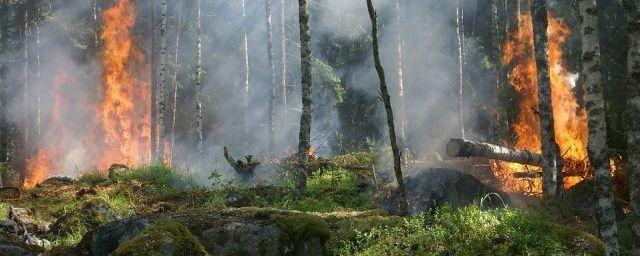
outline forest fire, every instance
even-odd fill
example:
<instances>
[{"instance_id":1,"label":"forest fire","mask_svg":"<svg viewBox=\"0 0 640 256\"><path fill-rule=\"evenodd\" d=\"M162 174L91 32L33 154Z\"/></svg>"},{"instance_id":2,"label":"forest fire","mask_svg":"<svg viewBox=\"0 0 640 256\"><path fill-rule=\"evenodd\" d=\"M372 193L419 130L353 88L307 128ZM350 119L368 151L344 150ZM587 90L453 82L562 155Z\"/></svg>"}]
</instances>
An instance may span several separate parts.
<instances>
[{"instance_id":1,"label":"forest fire","mask_svg":"<svg viewBox=\"0 0 640 256\"><path fill-rule=\"evenodd\" d=\"M125 162L129 164L137 164L143 162L150 152L150 106L151 102L148 82L140 81L135 74L136 64L143 61L143 55L135 45L131 36L131 31L136 19L133 4L128 0L117 0L114 6L104 11L102 17L103 29L100 35L103 43L102 63L104 67L104 91L98 108L103 136L97 136L103 141L103 148L100 153L102 157L97 160L98 167L104 168L115 162Z\"/></svg>"},{"instance_id":2,"label":"forest fire","mask_svg":"<svg viewBox=\"0 0 640 256\"><path fill-rule=\"evenodd\" d=\"M65 167L65 157L69 156L74 149L80 148L84 155L83 160L88 162L85 167L97 167L102 170L114 163L139 164L148 160L150 151L150 117L151 101L149 81L139 79L148 73L149 68L142 53L135 45L131 33L136 20L134 5L128 0L117 0L114 5L102 13L103 26L99 36L103 45L100 57L103 67L102 90L97 103L82 102L84 104L75 104L66 95L73 91L80 91L74 81L62 72L58 72L51 96L50 114L44 122L47 127L47 134L43 134L35 153L27 162L26 168L27 172L22 183L23 187L32 187L51 175L62 173ZM78 131L67 120L75 120L70 115L87 112L94 112L89 114L91 126L88 130ZM84 138L76 145L64 140L78 135L74 132L84 132Z\"/></svg>"},{"instance_id":3,"label":"forest fire","mask_svg":"<svg viewBox=\"0 0 640 256\"><path fill-rule=\"evenodd\" d=\"M586 117L586 110L578 104L573 88L575 84L563 60L563 52L562 47L571 33L567 25L560 19L556 18L551 14L549 18L548 30L549 56L553 112L555 127L555 138L565 163L564 173L571 169L572 177L565 177L564 187L568 188L579 182L588 175L588 160L587 147L588 133ZM520 99L517 118L512 128L516 136L515 148L535 152L541 152L540 121L537 113L538 103L537 73L535 59L532 20L530 13L518 15L518 29L513 32L505 44L502 59L503 64L513 67L509 77L510 82ZM497 163L493 170L502 183L503 190L514 192L518 191L536 194L541 193L541 181L537 179L514 179L512 173L517 172L532 171L540 168L511 163Z\"/></svg>"}]
</instances>

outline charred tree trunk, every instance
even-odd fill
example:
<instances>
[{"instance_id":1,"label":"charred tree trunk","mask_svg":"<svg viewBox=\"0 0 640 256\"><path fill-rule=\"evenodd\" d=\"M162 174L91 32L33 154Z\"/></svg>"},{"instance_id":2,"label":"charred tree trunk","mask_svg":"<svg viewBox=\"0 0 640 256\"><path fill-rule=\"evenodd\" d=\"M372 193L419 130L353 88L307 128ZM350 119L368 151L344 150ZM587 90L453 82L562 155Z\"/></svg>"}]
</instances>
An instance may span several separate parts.
<instances>
[{"instance_id":1,"label":"charred tree trunk","mask_svg":"<svg viewBox=\"0 0 640 256\"><path fill-rule=\"evenodd\" d=\"M269 103L269 143L268 147L270 152L275 153L275 146L276 112L276 76L274 54L273 32L272 19L271 4L271 0L265 0L266 20L267 37L268 59L271 75L271 93Z\"/></svg>"},{"instance_id":2,"label":"charred tree trunk","mask_svg":"<svg viewBox=\"0 0 640 256\"><path fill-rule=\"evenodd\" d=\"M299 15L301 54L301 81L302 109L299 134L298 157L298 166L296 172L296 190L295 194L298 199L302 198L306 193L306 181L310 143L310 138L312 118L312 60L311 33L309 23L309 5L308 0L298 0L299 11Z\"/></svg>"},{"instance_id":3,"label":"charred tree trunk","mask_svg":"<svg viewBox=\"0 0 640 256\"><path fill-rule=\"evenodd\" d=\"M543 194L546 196L557 196L562 191L562 175L561 175L558 150L555 141L553 113L553 109L551 95L551 89L548 58L547 9L546 0L534 0L532 7L532 12L534 36L534 47L535 49L539 96L539 107L538 111L540 116L543 165Z\"/></svg>"},{"instance_id":4,"label":"charred tree trunk","mask_svg":"<svg viewBox=\"0 0 640 256\"><path fill-rule=\"evenodd\" d=\"M173 98L171 127L170 150L171 154L170 155L169 163L172 164L173 162L175 142L175 135L177 115L178 97L179 84L178 80L179 66L180 39L182 28L182 17L183 5L180 3L178 13L178 19L176 29L175 49L174 58L173 88Z\"/></svg>"},{"instance_id":5,"label":"charred tree trunk","mask_svg":"<svg viewBox=\"0 0 640 256\"><path fill-rule=\"evenodd\" d=\"M203 156L203 121L202 98L201 100L202 92L202 77L203 73L202 60L202 36L201 11L202 0L197 0L196 7L196 32L197 36L196 49L196 63L195 86L195 97L194 95L196 113L195 114L196 144L196 148L199 160L201 160Z\"/></svg>"},{"instance_id":6,"label":"charred tree trunk","mask_svg":"<svg viewBox=\"0 0 640 256\"><path fill-rule=\"evenodd\" d=\"M250 115L249 106L250 89L249 86L249 76L250 72L249 68L248 42L247 29L246 19L245 0L241 0L242 24L242 39L243 79L243 119L244 117L243 126L243 136L244 144L245 148L249 146L249 113Z\"/></svg>"},{"instance_id":7,"label":"charred tree trunk","mask_svg":"<svg viewBox=\"0 0 640 256\"><path fill-rule=\"evenodd\" d=\"M461 0L456 0L456 27L458 55L458 93L457 97L458 103L457 107L458 109L458 119L461 138L465 138L464 107L463 100L464 94L464 47L463 42L464 38L462 24L463 20L462 9L460 2Z\"/></svg>"},{"instance_id":8,"label":"charred tree trunk","mask_svg":"<svg viewBox=\"0 0 640 256\"><path fill-rule=\"evenodd\" d=\"M283 124L285 133L288 129L287 96L287 67L286 44L286 15L285 0L280 0L280 62L280 81L281 99L283 119Z\"/></svg>"},{"instance_id":9,"label":"charred tree trunk","mask_svg":"<svg viewBox=\"0 0 640 256\"><path fill-rule=\"evenodd\" d=\"M461 139L450 139L446 146L446 152L449 157L477 157L498 160L535 166L542 166L542 155L523 150L515 150L491 144L477 142Z\"/></svg>"},{"instance_id":10,"label":"charred tree trunk","mask_svg":"<svg viewBox=\"0 0 640 256\"><path fill-rule=\"evenodd\" d=\"M508 128L508 124L505 111L504 112L503 95L507 78L507 68L501 63L502 51L502 43L504 39L505 31L501 29L501 24L506 17L501 18L500 14L506 15L505 8L499 8L499 0L491 0L492 17L491 34L493 61L495 65L494 70L495 85L492 89L493 93L493 101L491 103L494 115L491 136L490 135L492 143L500 144L507 133ZM499 10L502 9L502 14Z\"/></svg>"},{"instance_id":11,"label":"charred tree trunk","mask_svg":"<svg viewBox=\"0 0 640 256\"><path fill-rule=\"evenodd\" d=\"M367 0L367 6L372 25L373 51L375 66L380 83L380 89L382 98L385 108L392 152L393 153L394 169L395 174L398 185L398 212L402 215L408 214L408 207L405 194L405 189L404 185L400 155L395 129L394 119L389 92L387 86L384 72L379 55L378 34L378 27L377 14L374 8L371 0Z\"/></svg>"},{"instance_id":12,"label":"charred tree trunk","mask_svg":"<svg viewBox=\"0 0 640 256\"><path fill-rule=\"evenodd\" d=\"M167 24L167 0L162 0L161 3L160 36L160 47L159 80L157 96L158 133L158 150L155 161L157 163L162 163L164 159L166 134L166 73L167 51L167 35L166 30Z\"/></svg>"},{"instance_id":13,"label":"charred tree trunk","mask_svg":"<svg viewBox=\"0 0 640 256\"><path fill-rule=\"evenodd\" d=\"M581 27L582 49L582 59L584 82L586 90L586 106L588 119L589 135L588 149L590 162L593 168L595 187L596 203L595 208L599 234L606 246L606 255L619 255L619 247L617 233L617 226L614 207L614 199L608 152L606 127L601 70L601 60L598 24L598 13L596 0L580 0L579 4L582 21Z\"/></svg>"},{"instance_id":14,"label":"charred tree trunk","mask_svg":"<svg viewBox=\"0 0 640 256\"><path fill-rule=\"evenodd\" d=\"M626 89L628 100L627 106L628 116L628 144L630 183L630 197L632 241L640 241L640 1L636 0L625 0L624 3L630 45L627 57L628 73L628 81ZM640 255L640 243L634 243L633 248L632 255Z\"/></svg>"}]
</instances>

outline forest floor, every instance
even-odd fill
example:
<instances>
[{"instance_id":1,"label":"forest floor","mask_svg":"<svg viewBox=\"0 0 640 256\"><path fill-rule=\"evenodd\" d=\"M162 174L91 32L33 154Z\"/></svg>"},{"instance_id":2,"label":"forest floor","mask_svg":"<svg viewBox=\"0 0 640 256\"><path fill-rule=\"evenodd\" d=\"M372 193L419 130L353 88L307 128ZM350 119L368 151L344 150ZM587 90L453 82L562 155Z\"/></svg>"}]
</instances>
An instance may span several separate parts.
<instances>
[{"instance_id":1,"label":"forest floor","mask_svg":"<svg viewBox=\"0 0 640 256\"><path fill-rule=\"evenodd\" d=\"M392 188L387 186L377 189L363 181L364 172L329 165L314 171L308 180L308 192L306 198L295 200L293 194L293 181L276 186L243 188L221 185L220 176L213 172L211 180L219 183L215 189L198 186L190 175L161 166L142 166L117 172L109 178L99 173L90 173L76 179L51 179L25 192L21 200L5 200L0 202L0 255L35 255L43 252L47 255L479 255L603 255L603 245L589 230L558 219L539 207L520 209L510 207L487 209L477 202L463 207L443 206L436 210L404 218L389 215L382 205ZM8 219L10 209L17 213L18 223L23 224L31 239L26 243L23 228ZM358 165L359 157L343 156L338 158L339 162L351 161Z\"/></svg>"}]
</instances>

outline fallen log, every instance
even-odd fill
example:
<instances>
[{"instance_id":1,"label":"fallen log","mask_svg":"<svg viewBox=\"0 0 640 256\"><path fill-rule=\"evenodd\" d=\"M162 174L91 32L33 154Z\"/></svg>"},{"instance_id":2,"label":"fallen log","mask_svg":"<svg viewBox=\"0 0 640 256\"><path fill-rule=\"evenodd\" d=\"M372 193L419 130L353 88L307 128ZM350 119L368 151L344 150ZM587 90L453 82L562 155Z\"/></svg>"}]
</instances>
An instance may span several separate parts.
<instances>
[{"instance_id":1,"label":"fallen log","mask_svg":"<svg viewBox=\"0 0 640 256\"><path fill-rule=\"evenodd\" d=\"M504 161L528 165L535 166L541 166L542 162L542 158L541 154L531 152L524 150L517 150L486 143L477 142L456 138L450 139L446 146L446 152L449 157L476 157L485 158Z\"/></svg>"}]
</instances>

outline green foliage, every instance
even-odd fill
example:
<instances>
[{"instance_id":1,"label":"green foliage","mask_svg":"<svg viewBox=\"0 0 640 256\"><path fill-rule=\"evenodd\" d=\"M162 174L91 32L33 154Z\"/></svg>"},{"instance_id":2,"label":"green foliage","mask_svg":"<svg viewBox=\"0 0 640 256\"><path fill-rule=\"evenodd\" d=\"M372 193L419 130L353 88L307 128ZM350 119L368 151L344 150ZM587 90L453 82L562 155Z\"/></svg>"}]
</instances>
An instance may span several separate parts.
<instances>
[{"instance_id":1,"label":"green foliage","mask_svg":"<svg viewBox=\"0 0 640 256\"><path fill-rule=\"evenodd\" d=\"M1 201L0 202L0 220L5 220L7 218L9 210L9 205Z\"/></svg>"},{"instance_id":2,"label":"green foliage","mask_svg":"<svg viewBox=\"0 0 640 256\"><path fill-rule=\"evenodd\" d=\"M165 195L181 192L185 192L198 187L197 186L194 177L188 173L175 170L163 165L146 165L134 168L133 168L117 173L113 181L117 183L122 182L137 181L143 184L141 191L146 194Z\"/></svg>"},{"instance_id":3,"label":"green foliage","mask_svg":"<svg viewBox=\"0 0 640 256\"><path fill-rule=\"evenodd\" d=\"M209 255L204 247L194 235L190 232L188 228L178 222L165 222L167 223L157 224L148 228L131 240L119 246L113 254L114 256L123 255L131 256L136 255L194 255L192 256Z\"/></svg>"},{"instance_id":4,"label":"green foliage","mask_svg":"<svg viewBox=\"0 0 640 256\"><path fill-rule=\"evenodd\" d=\"M354 255L568 255L583 254L598 255L602 253L600 243L595 239L584 239L590 244L585 248L576 248L568 243L579 234L582 237L593 238L593 236L576 232L570 232L549 222L542 216L529 214L521 211L510 209L502 209L483 211L478 205L455 210L450 207L445 207L439 210L433 215L421 215L409 218L404 225L379 228L374 228L367 232L359 232L355 241L345 243L343 247L338 250L338 254Z\"/></svg>"},{"instance_id":5,"label":"green foliage","mask_svg":"<svg viewBox=\"0 0 640 256\"><path fill-rule=\"evenodd\" d=\"M78 181L86 184L93 185L97 185L108 181L108 177L97 170L93 170L84 174L78 178Z\"/></svg>"}]
</instances>

